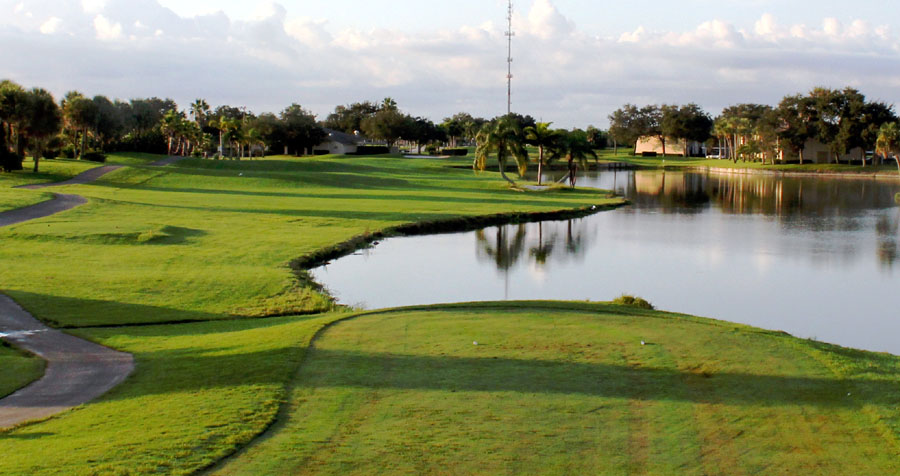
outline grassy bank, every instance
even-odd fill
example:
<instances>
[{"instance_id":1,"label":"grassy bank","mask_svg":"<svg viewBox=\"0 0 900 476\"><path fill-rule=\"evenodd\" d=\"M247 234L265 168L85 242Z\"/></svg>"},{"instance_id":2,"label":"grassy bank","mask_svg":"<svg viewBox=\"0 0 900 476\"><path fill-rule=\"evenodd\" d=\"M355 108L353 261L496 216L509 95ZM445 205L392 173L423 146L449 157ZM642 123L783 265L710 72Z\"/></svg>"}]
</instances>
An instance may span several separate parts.
<instances>
[{"instance_id":1,"label":"grassy bank","mask_svg":"<svg viewBox=\"0 0 900 476\"><path fill-rule=\"evenodd\" d=\"M189 159L166 168L144 167L139 163L108 174L94 184L62 187L57 192L79 194L89 198L91 203L62 214L0 230L5 245L0 252L7 270L0 278L0 287L40 319L64 327L189 321L296 314L327 310L332 302L296 279L288 263L341 243L370 237L386 229L424 222L437 226L444 222L485 215L542 213L621 203L604 192L586 189L528 193L510 190L496 173L477 174L452 167L459 161L386 157L359 157L274 158L250 161L220 161Z\"/></svg>"},{"instance_id":2,"label":"grassy bank","mask_svg":"<svg viewBox=\"0 0 900 476\"><path fill-rule=\"evenodd\" d=\"M900 471L900 383L900 358L848 350L727 323L605 304L565 303L495 303L400 310L361 317L332 326L315 343L297 379L286 419L239 457L217 470L216 474L894 474Z\"/></svg>"},{"instance_id":3,"label":"grassy bank","mask_svg":"<svg viewBox=\"0 0 900 476\"><path fill-rule=\"evenodd\" d=\"M22 353L9 347L5 342L0 341L0 383L0 398L4 397L25 386L43 375L44 367L44 362L37 358Z\"/></svg>"},{"instance_id":4,"label":"grassy bank","mask_svg":"<svg viewBox=\"0 0 900 476\"><path fill-rule=\"evenodd\" d=\"M4 454L0 461L0 474L189 474L232 452L265 429L272 421L284 396L285 383L293 376L311 337L321 326L338 317L334 315L306 319L296 318L198 323L178 325L82 330L77 335L135 354L137 370L126 382L97 401L44 422L0 434L0 444Z\"/></svg>"}]
</instances>

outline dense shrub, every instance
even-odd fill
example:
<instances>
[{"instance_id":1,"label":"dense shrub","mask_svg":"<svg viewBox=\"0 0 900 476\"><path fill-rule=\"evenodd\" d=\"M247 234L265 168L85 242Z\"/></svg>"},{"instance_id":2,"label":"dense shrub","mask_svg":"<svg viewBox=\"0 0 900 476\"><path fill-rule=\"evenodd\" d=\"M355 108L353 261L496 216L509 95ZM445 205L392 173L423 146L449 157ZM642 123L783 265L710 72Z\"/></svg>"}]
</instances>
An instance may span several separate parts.
<instances>
[{"instance_id":1,"label":"dense shrub","mask_svg":"<svg viewBox=\"0 0 900 476\"><path fill-rule=\"evenodd\" d=\"M112 144L109 150L116 152L137 152L155 154L166 154L168 151L167 139L163 133L158 131L150 131L140 134L128 134L119 141Z\"/></svg>"},{"instance_id":2,"label":"dense shrub","mask_svg":"<svg viewBox=\"0 0 900 476\"><path fill-rule=\"evenodd\" d=\"M437 155L438 151L438 147L436 145L432 144L428 144L425 149L427 155L431 155L432 156Z\"/></svg>"},{"instance_id":3,"label":"dense shrub","mask_svg":"<svg viewBox=\"0 0 900 476\"><path fill-rule=\"evenodd\" d=\"M622 295L614 300L613 303L623 305L635 307L648 310L654 310L654 306L643 298L633 296L629 295Z\"/></svg>"},{"instance_id":4,"label":"dense shrub","mask_svg":"<svg viewBox=\"0 0 900 476\"><path fill-rule=\"evenodd\" d=\"M358 147L356 153L351 155L373 155L386 154L390 153L390 148L386 146L372 145L362 145Z\"/></svg>"},{"instance_id":5,"label":"dense shrub","mask_svg":"<svg viewBox=\"0 0 900 476\"><path fill-rule=\"evenodd\" d=\"M441 151L443 155L456 156L464 156L468 155L469 151L467 148L446 148Z\"/></svg>"},{"instance_id":6,"label":"dense shrub","mask_svg":"<svg viewBox=\"0 0 900 476\"><path fill-rule=\"evenodd\" d=\"M81 160L85 160L93 162L104 163L106 162L107 158L103 153L95 151L91 151L82 155Z\"/></svg>"},{"instance_id":7,"label":"dense shrub","mask_svg":"<svg viewBox=\"0 0 900 476\"><path fill-rule=\"evenodd\" d=\"M42 157L45 159L55 159L59 157L60 157L60 153L61 153L59 149L45 149L42 153Z\"/></svg>"},{"instance_id":8,"label":"dense shrub","mask_svg":"<svg viewBox=\"0 0 900 476\"><path fill-rule=\"evenodd\" d=\"M23 160L23 157L15 153L4 150L0 150L0 169L6 172L10 172L24 169L23 168L22 164Z\"/></svg>"}]
</instances>

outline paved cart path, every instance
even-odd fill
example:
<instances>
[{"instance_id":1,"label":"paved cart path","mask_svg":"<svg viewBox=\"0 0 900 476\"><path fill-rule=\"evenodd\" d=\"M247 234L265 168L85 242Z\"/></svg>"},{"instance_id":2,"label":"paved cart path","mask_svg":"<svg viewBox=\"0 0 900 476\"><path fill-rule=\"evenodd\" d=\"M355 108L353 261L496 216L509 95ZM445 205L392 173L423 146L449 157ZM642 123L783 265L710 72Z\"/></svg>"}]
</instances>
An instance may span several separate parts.
<instances>
[{"instance_id":1,"label":"paved cart path","mask_svg":"<svg viewBox=\"0 0 900 476\"><path fill-rule=\"evenodd\" d=\"M12 427L29 421L46 418L88 402L102 395L124 381L134 369L134 360L132 355L107 348L48 327L33 317L7 296L0 295L0 338L15 346L28 351L47 361L46 371L43 377L15 393L0 400L0 429Z\"/></svg>"},{"instance_id":2,"label":"paved cart path","mask_svg":"<svg viewBox=\"0 0 900 476\"><path fill-rule=\"evenodd\" d=\"M46 418L86 403L104 394L125 380L135 368L133 356L84 340L49 327L37 320L7 296L0 294L0 339L40 357L48 363L44 376L26 387L0 400L0 430L35 420ZM0 228L53 215L87 203L86 198L76 195L54 194L54 199L27 207L0 213ZM69 185L87 184L123 167L112 165L92 169L63 182L22 186L32 190ZM162 167L178 162L182 157L170 157L148 165Z\"/></svg>"}]
</instances>

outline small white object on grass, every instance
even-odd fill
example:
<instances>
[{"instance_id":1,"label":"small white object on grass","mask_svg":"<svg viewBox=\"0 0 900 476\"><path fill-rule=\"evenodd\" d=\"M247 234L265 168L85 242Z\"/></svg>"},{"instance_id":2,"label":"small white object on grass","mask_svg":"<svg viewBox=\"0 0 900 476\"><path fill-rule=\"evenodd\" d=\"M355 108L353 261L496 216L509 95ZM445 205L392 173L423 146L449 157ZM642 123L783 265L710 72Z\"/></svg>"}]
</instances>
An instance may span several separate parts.
<instances>
[{"instance_id":1,"label":"small white object on grass","mask_svg":"<svg viewBox=\"0 0 900 476\"><path fill-rule=\"evenodd\" d=\"M239 176L243 176L243 173L239 173Z\"/></svg>"},{"instance_id":2,"label":"small white object on grass","mask_svg":"<svg viewBox=\"0 0 900 476\"><path fill-rule=\"evenodd\" d=\"M474 341L473 344L474 346L478 346L478 342L476 341Z\"/></svg>"},{"instance_id":3,"label":"small white object on grass","mask_svg":"<svg viewBox=\"0 0 900 476\"><path fill-rule=\"evenodd\" d=\"M645 341L641 340L641 345L644 346L646 345Z\"/></svg>"}]
</instances>

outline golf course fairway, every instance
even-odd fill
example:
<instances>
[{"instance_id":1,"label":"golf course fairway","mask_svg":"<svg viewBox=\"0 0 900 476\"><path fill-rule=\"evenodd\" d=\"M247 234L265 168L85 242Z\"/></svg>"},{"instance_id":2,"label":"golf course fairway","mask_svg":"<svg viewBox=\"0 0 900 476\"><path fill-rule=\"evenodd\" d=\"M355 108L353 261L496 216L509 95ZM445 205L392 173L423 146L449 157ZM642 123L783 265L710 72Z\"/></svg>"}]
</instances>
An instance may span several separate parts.
<instances>
[{"instance_id":1,"label":"golf course fairway","mask_svg":"<svg viewBox=\"0 0 900 476\"><path fill-rule=\"evenodd\" d=\"M295 382L286 417L264 438L214 473L224 475L291 474L896 474L900 467L897 439L900 359L886 355L857 352L738 325L611 304L529 302L456 305L375 313L333 324L315 341Z\"/></svg>"}]
</instances>

